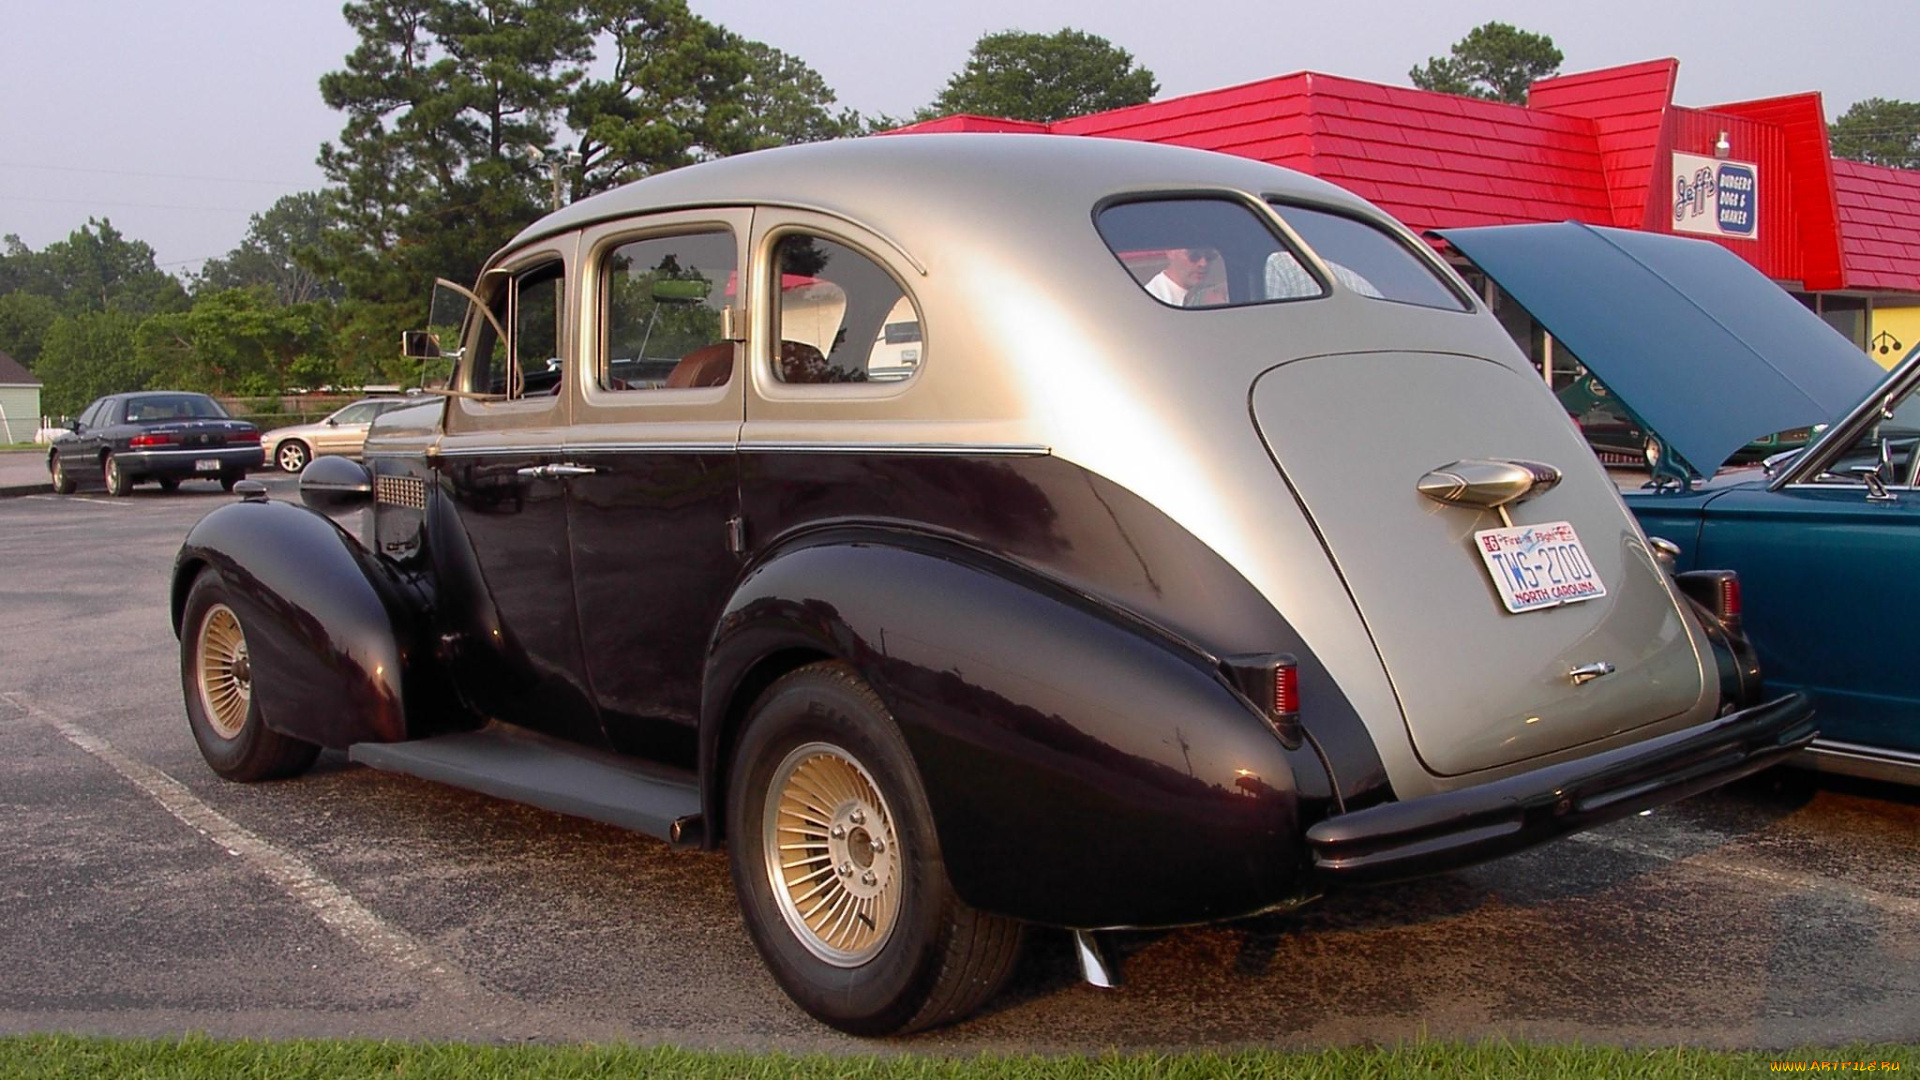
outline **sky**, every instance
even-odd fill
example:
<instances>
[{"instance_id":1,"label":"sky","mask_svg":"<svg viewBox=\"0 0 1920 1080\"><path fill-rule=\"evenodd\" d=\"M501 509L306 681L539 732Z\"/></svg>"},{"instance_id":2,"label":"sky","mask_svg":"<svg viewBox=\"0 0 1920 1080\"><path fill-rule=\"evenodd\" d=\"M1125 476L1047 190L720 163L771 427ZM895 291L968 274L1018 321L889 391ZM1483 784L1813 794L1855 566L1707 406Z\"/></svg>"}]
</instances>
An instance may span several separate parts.
<instances>
[{"instance_id":1,"label":"sky","mask_svg":"<svg viewBox=\"0 0 1920 1080\"><path fill-rule=\"evenodd\" d=\"M1467 0L1202 0L979 0L934 4L908 0L689 0L702 16L800 57L820 72L844 104L866 113L908 114L934 98L982 34L1007 29L1047 33L1069 26L1108 38L1156 75L1164 98L1305 70L1406 86L1407 72L1490 19L1549 35L1564 54L1563 73L1672 56L1681 61L1676 103L1693 106L1811 91L1822 92L1830 119L1862 97L1920 98L1910 52L1920 37L1920 0L1832 0L1819 6L1787 0L1546 0L1520 3ZM340 67L357 40L333 0L6 0L0 36L0 235L14 234L37 250L100 216L153 247L163 268L184 273L238 245L250 220L280 196L324 185L315 157L345 122L318 97L319 76Z\"/></svg>"}]
</instances>

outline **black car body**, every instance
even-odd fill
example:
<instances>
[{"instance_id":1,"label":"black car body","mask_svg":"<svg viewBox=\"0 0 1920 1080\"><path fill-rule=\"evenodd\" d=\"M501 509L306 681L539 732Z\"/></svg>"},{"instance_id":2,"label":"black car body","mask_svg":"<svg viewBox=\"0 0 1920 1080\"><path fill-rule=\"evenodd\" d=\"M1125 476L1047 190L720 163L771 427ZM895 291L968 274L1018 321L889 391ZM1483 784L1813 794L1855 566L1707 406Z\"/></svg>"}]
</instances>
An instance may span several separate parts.
<instances>
[{"instance_id":1,"label":"black car body","mask_svg":"<svg viewBox=\"0 0 1920 1080\"><path fill-rule=\"evenodd\" d=\"M232 419L216 401L204 394L170 391L149 391L104 396L86 407L68 432L55 439L48 452L48 468L55 490L65 495L83 487L99 487L116 496L127 494L135 484L152 481L171 491L183 480L203 479L217 482L229 490L250 471L261 467L260 432L254 425Z\"/></svg>"},{"instance_id":2,"label":"black car body","mask_svg":"<svg viewBox=\"0 0 1920 1080\"><path fill-rule=\"evenodd\" d=\"M210 765L239 780L297 773L323 744L364 762L728 851L750 932L781 987L817 1017L853 1032L888 1032L957 1018L986 999L1011 966L1023 923L1091 930L1223 919L1296 904L1334 885L1402 878L1483 860L1713 786L1767 764L1814 734L1803 698L1762 702L1738 635L1674 586L1562 411L1495 320L1426 245L1361 200L1295 173L1223 155L1110 140L946 136L892 137L763 152L673 172L581 202L530 227L495 258L437 337L456 367L444 400L376 420L361 462L320 457L301 476L302 505L244 501L207 515L180 550L172 595L189 719ZM1396 431L1393 441L1366 437L1363 415Z\"/></svg>"}]
</instances>

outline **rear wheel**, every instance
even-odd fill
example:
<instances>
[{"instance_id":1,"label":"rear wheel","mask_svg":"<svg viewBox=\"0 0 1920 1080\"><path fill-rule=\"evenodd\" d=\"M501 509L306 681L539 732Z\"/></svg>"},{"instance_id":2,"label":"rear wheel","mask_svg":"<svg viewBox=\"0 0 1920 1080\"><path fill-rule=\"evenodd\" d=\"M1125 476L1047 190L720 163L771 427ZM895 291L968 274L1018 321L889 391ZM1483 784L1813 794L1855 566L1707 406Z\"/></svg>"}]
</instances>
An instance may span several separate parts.
<instances>
[{"instance_id":1,"label":"rear wheel","mask_svg":"<svg viewBox=\"0 0 1920 1080\"><path fill-rule=\"evenodd\" d=\"M205 572L194 582L184 610L181 635L181 676L190 727L205 760L217 774L234 781L257 781L288 777L304 772L318 756L319 747L269 729L264 725L256 693L245 629L226 589L213 572Z\"/></svg>"},{"instance_id":2,"label":"rear wheel","mask_svg":"<svg viewBox=\"0 0 1920 1080\"><path fill-rule=\"evenodd\" d=\"M275 462L281 470L288 473L297 473L302 471L311 460L311 453L305 443L296 439L288 439L280 444L275 453Z\"/></svg>"},{"instance_id":3,"label":"rear wheel","mask_svg":"<svg viewBox=\"0 0 1920 1080\"><path fill-rule=\"evenodd\" d=\"M732 763L727 831L734 882L755 944L784 991L814 1017L845 1032L874 1035L925 1028L965 1017L990 998L1011 973L1021 944L1022 926L1013 920L976 911L959 899L948 882L930 810L905 741L879 698L845 664L821 663L799 669L777 682L757 702Z\"/></svg>"},{"instance_id":4,"label":"rear wheel","mask_svg":"<svg viewBox=\"0 0 1920 1080\"><path fill-rule=\"evenodd\" d=\"M158 482L160 489L165 492L174 492L178 490L180 486L180 480L172 478L161 478Z\"/></svg>"},{"instance_id":5,"label":"rear wheel","mask_svg":"<svg viewBox=\"0 0 1920 1080\"><path fill-rule=\"evenodd\" d=\"M67 474L63 460L58 453L51 456L50 465L51 482L54 493L63 494L70 494L74 492L77 486L73 478Z\"/></svg>"},{"instance_id":6,"label":"rear wheel","mask_svg":"<svg viewBox=\"0 0 1920 1080\"><path fill-rule=\"evenodd\" d=\"M115 455L109 453L105 456L102 467L103 482L108 493L116 497L122 497L129 494L133 485L131 479L123 472Z\"/></svg>"},{"instance_id":7,"label":"rear wheel","mask_svg":"<svg viewBox=\"0 0 1920 1080\"><path fill-rule=\"evenodd\" d=\"M227 473L221 475L220 482L222 489L227 492L232 492L239 481L244 478L242 474Z\"/></svg>"}]
</instances>

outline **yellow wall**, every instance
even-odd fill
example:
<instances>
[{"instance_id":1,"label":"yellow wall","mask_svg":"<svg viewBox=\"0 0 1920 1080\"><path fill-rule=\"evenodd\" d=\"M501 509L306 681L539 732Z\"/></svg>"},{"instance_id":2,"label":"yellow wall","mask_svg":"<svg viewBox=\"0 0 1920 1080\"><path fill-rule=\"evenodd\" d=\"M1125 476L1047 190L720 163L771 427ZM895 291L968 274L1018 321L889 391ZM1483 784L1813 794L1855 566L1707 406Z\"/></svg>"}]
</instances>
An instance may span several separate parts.
<instances>
[{"instance_id":1,"label":"yellow wall","mask_svg":"<svg viewBox=\"0 0 1920 1080\"><path fill-rule=\"evenodd\" d=\"M1884 307L1876 305L1872 314L1869 337L1869 356L1883 367L1891 368L1920 344L1920 306L1900 307ZM1883 331L1899 342L1897 347L1888 342L1875 340ZM1882 353L1881 346L1886 346L1889 351Z\"/></svg>"}]
</instances>

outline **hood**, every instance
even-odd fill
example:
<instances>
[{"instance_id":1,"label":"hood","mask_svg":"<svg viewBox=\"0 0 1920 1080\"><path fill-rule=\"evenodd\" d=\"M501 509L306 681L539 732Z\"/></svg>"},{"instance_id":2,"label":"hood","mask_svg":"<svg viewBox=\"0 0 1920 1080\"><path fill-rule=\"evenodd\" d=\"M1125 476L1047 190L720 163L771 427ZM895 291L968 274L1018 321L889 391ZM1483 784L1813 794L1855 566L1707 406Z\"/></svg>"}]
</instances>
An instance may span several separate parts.
<instances>
[{"instance_id":1,"label":"hood","mask_svg":"<svg viewBox=\"0 0 1920 1080\"><path fill-rule=\"evenodd\" d=\"M1886 374L1863 353L1772 281L1714 242L1566 222L1440 230L1439 234L1487 274L1600 379L1642 426L1660 435L1670 450L1702 476L1710 476L1741 447L1768 434L1836 420Z\"/></svg>"}]
</instances>

